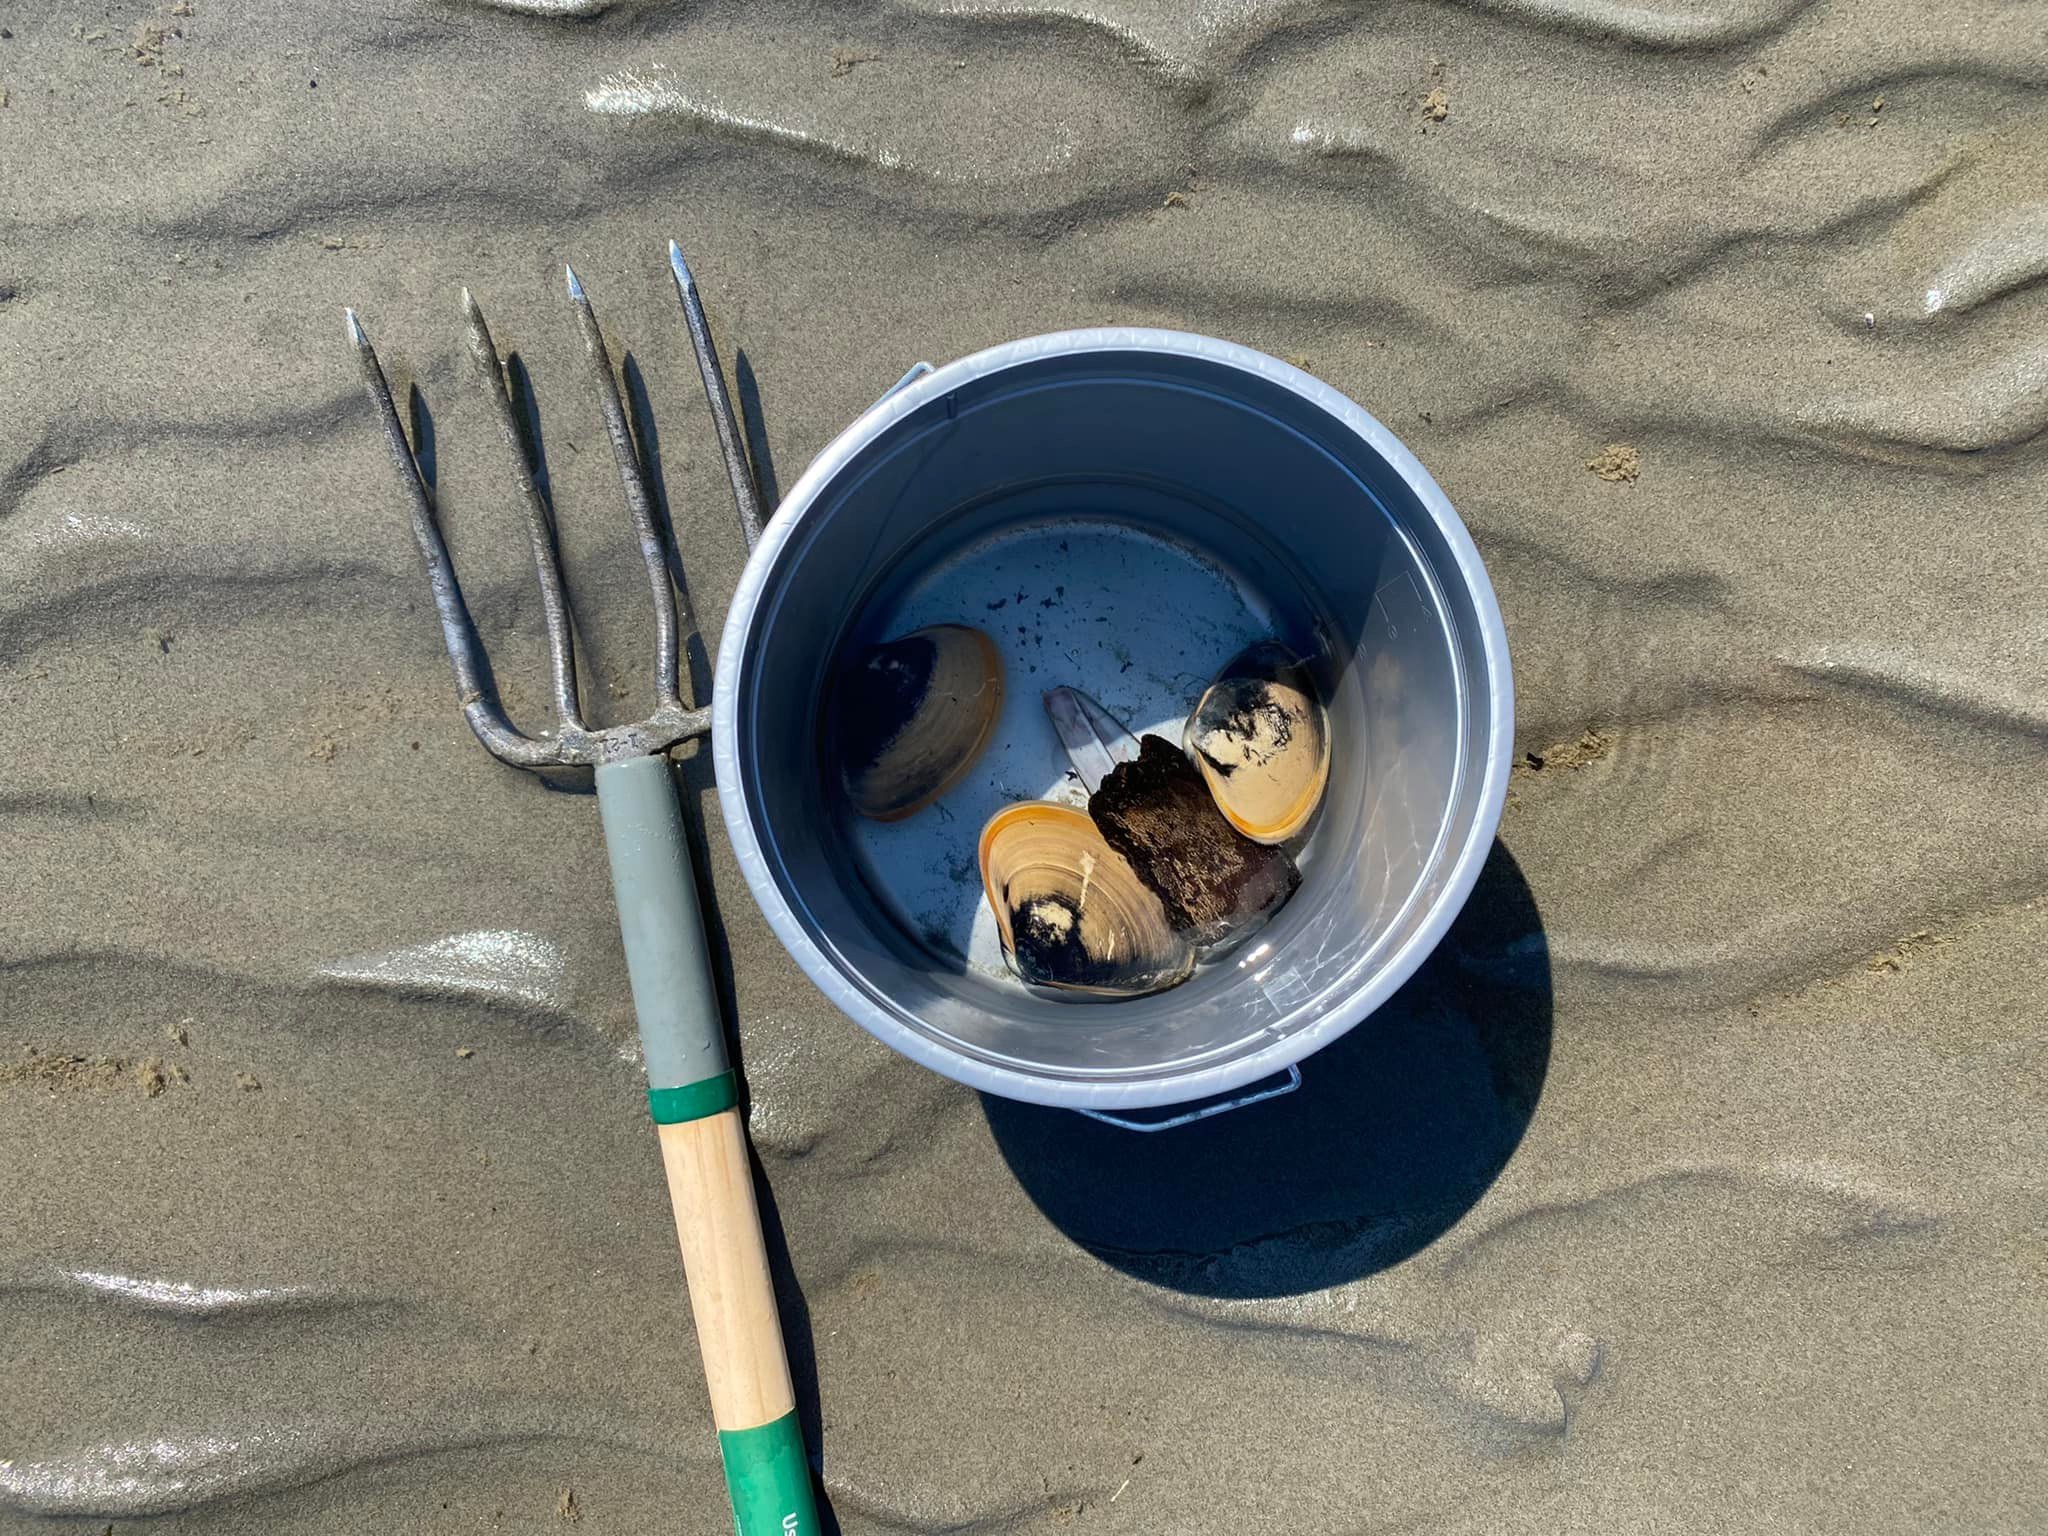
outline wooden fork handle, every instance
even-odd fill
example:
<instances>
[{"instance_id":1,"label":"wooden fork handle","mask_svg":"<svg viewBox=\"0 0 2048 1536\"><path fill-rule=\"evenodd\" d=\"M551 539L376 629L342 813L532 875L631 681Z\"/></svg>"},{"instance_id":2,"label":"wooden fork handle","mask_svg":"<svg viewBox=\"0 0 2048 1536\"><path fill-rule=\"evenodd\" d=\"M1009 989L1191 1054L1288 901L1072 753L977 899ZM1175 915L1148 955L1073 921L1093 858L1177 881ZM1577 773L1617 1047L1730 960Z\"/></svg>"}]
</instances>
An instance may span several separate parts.
<instances>
[{"instance_id":1,"label":"wooden fork handle","mask_svg":"<svg viewBox=\"0 0 2048 1536\"><path fill-rule=\"evenodd\" d=\"M752 1180L747 1141L708 957L690 858L667 759L653 756L599 767L596 776L621 928L648 1074L650 1108L657 1127L704 1369L738 1536L816 1536L820 1530Z\"/></svg>"}]
</instances>

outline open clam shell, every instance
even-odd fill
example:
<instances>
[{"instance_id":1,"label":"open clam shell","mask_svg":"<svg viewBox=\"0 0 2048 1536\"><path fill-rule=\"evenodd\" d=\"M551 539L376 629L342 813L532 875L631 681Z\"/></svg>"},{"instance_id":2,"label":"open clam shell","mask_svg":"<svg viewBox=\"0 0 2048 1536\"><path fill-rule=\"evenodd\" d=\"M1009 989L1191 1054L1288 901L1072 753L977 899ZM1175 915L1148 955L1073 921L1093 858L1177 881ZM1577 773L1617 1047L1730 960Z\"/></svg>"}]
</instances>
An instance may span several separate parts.
<instances>
[{"instance_id":1,"label":"open clam shell","mask_svg":"<svg viewBox=\"0 0 2048 1536\"><path fill-rule=\"evenodd\" d=\"M1027 802L1007 807L992 817L980 837L979 858L984 888L1008 962L1026 984L1106 997L1133 997L1164 990L1188 978L1195 960L1191 944L1171 926L1160 900L1105 841L1089 815L1075 808L1048 802Z\"/></svg>"},{"instance_id":2,"label":"open clam shell","mask_svg":"<svg viewBox=\"0 0 2048 1536\"><path fill-rule=\"evenodd\" d=\"M1184 746L1203 776L1219 810L1246 837L1268 846L1286 843L1308 827L1327 787L1330 759L1330 735L1327 714L1304 663L1282 645L1267 640L1247 648L1224 667L1199 700L1185 727Z\"/></svg>"},{"instance_id":3,"label":"open clam shell","mask_svg":"<svg viewBox=\"0 0 2048 1536\"><path fill-rule=\"evenodd\" d=\"M903 820L941 797L965 774L993 735L1003 704L1003 670L999 652L986 634L967 626L938 624L869 648L840 674L837 693L837 749L841 779L849 799L859 814L883 821Z\"/></svg>"}]
</instances>

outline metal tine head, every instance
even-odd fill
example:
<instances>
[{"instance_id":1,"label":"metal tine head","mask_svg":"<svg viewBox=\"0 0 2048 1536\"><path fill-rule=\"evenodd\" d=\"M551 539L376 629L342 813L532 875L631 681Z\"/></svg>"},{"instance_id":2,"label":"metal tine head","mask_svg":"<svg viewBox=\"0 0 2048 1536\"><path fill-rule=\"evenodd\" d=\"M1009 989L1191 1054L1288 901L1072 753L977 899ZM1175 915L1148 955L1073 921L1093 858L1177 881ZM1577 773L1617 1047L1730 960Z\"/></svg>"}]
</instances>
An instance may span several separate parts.
<instances>
[{"instance_id":1,"label":"metal tine head","mask_svg":"<svg viewBox=\"0 0 2048 1536\"><path fill-rule=\"evenodd\" d=\"M670 266L735 500L738 518L750 552L759 541L765 522L759 489L729 393L697 286L677 241L669 241Z\"/></svg>"},{"instance_id":2,"label":"metal tine head","mask_svg":"<svg viewBox=\"0 0 2048 1536\"><path fill-rule=\"evenodd\" d=\"M375 352L353 308L345 311L349 337L407 504L417 545L422 556L465 716L482 745L503 761L524 768L546 767L562 761L557 743L532 739L510 725L485 683L485 662L482 647L462 596L433 508Z\"/></svg>"},{"instance_id":3,"label":"metal tine head","mask_svg":"<svg viewBox=\"0 0 2048 1536\"><path fill-rule=\"evenodd\" d=\"M664 710L681 710L679 626L666 546L642 476L637 445L632 438L609 356L586 292L572 267L565 270L569 296L575 311L586 358L648 574L655 607L656 639L655 669L659 706Z\"/></svg>"},{"instance_id":4,"label":"metal tine head","mask_svg":"<svg viewBox=\"0 0 2048 1536\"><path fill-rule=\"evenodd\" d=\"M557 553L552 514L533 476L525 442L506 386L503 369L484 316L471 291L465 286L460 294L470 356L502 442L507 463L520 494L536 570L549 651L553 702L559 734L572 735L582 730L570 615Z\"/></svg>"},{"instance_id":5,"label":"metal tine head","mask_svg":"<svg viewBox=\"0 0 2048 1536\"><path fill-rule=\"evenodd\" d=\"M659 753L710 731L710 710L686 708L681 701L676 610L665 542L656 523L601 335L580 283L571 270L567 278L589 364L599 380L599 398L654 591L657 634L657 707L645 720L592 731L579 718L569 612L553 538L553 517L532 475L493 341L479 306L466 288L462 294L470 354L491 405L520 489L547 623L558 723L554 736L538 740L517 730L505 716L488 683L487 659L457 582L434 509L374 351L353 308L346 311L348 334L405 496L466 718L482 745L507 764L528 769L584 767Z\"/></svg>"}]
</instances>

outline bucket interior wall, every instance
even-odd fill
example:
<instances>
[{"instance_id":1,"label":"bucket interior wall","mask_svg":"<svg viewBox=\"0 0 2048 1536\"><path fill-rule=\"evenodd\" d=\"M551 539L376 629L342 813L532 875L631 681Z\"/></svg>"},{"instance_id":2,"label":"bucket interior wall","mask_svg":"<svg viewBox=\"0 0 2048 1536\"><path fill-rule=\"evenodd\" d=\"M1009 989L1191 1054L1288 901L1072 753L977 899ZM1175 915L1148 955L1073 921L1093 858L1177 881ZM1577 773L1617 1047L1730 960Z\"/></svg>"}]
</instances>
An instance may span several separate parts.
<instances>
[{"instance_id":1,"label":"bucket interior wall","mask_svg":"<svg viewBox=\"0 0 2048 1536\"><path fill-rule=\"evenodd\" d=\"M815 944L874 1005L952 1050L1040 1078L1161 1080L1257 1050L1294 1031L1348 1028L1359 983L1422 924L1479 809L1489 717L1481 623L1446 543L1402 476L1344 424L1273 380L1197 357L1111 350L1057 355L1007 368L935 397L866 445L819 493L766 575L744 662L736 742L766 868ZM1309 591L1314 612L1286 614L1289 627L1313 626L1327 659L1332 705L1332 773L1297 895L1240 950L1168 993L1109 1004L1073 1004L1037 997L941 962L882 909L850 856L845 806L828 781L818 736L832 660L864 610L906 570L1058 502L1058 484L1086 487L1085 499L1212 557L1270 598Z\"/></svg>"}]
</instances>

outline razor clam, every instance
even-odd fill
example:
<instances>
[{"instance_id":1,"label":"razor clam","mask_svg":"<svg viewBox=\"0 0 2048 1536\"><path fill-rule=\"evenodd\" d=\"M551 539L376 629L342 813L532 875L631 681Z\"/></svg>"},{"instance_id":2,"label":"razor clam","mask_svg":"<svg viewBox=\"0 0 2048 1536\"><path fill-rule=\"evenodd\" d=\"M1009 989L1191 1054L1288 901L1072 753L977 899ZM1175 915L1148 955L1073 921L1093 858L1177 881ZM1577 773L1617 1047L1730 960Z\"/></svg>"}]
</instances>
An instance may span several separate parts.
<instances>
[{"instance_id":1,"label":"razor clam","mask_svg":"<svg viewBox=\"0 0 2048 1536\"><path fill-rule=\"evenodd\" d=\"M947 624L928 627L869 648L840 674L837 691L837 749L841 782L858 813L884 822L904 819L938 799L963 776L987 744L1001 713L1004 671L998 651L985 633L967 626Z\"/></svg>"}]
</instances>

